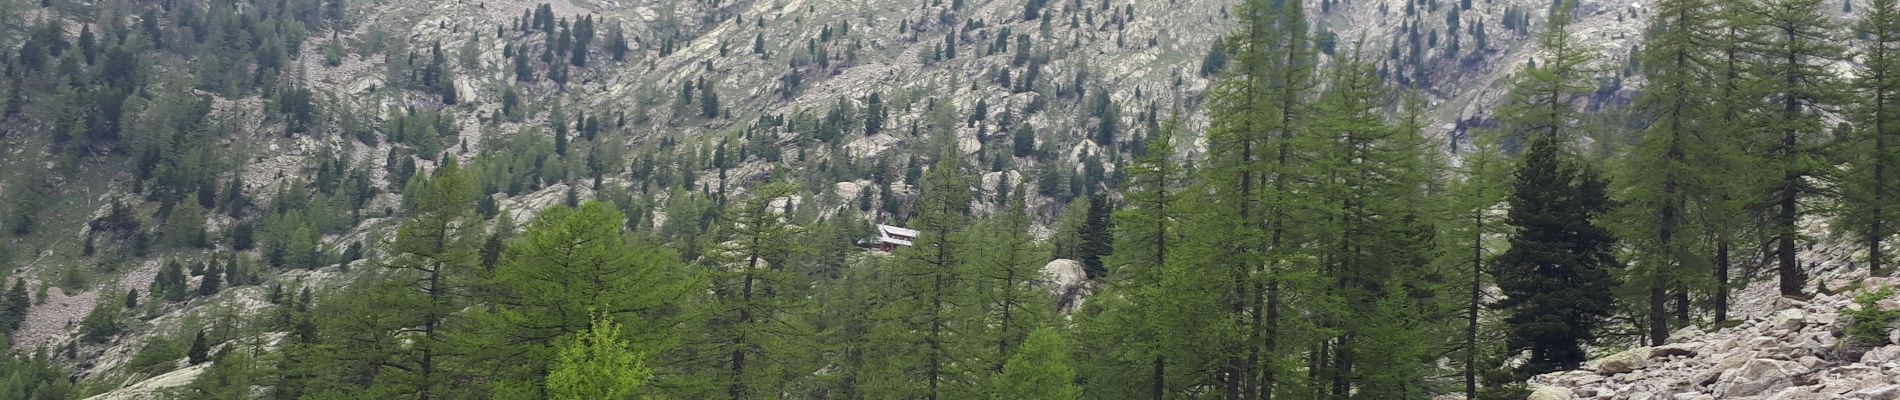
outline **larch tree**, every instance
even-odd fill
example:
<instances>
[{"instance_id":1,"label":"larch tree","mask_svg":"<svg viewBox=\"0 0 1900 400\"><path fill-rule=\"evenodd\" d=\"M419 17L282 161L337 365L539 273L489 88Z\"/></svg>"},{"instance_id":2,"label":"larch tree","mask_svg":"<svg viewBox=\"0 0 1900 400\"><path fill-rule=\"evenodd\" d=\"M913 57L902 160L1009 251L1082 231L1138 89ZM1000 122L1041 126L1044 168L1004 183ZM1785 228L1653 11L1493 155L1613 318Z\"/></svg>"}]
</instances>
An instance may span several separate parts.
<instances>
[{"instance_id":1,"label":"larch tree","mask_svg":"<svg viewBox=\"0 0 1900 400\"><path fill-rule=\"evenodd\" d=\"M1464 317L1465 329L1462 333L1459 359L1465 393L1474 397L1478 389L1478 357L1482 347L1480 343L1481 325L1480 313L1485 304L1484 289L1489 282L1487 264L1499 248L1495 238L1503 233L1501 206L1505 198L1509 162L1499 151L1495 138L1474 137L1468 145L1455 180L1448 182L1440 200L1444 209L1446 221L1440 225L1439 242L1444 248L1439 255L1448 268L1465 270Z\"/></svg>"},{"instance_id":2,"label":"larch tree","mask_svg":"<svg viewBox=\"0 0 1900 400\"><path fill-rule=\"evenodd\" d=\"M1082 390L1075 382L1075 368L1071 365L1068 344L1061 333L1051 328L1044 327L1036 329L1028 334L1022 349L1011 357L1005 364L1000 373L993 377L993 400L1073 400L1082 398Z\"/></svg>"},{"instance_id":3,"label":"larch tree","mask_svg":"<svg viewBox=\"0 0 1900 400\"><path fill-rule=\"evenodd\" d=\"M732 399L770 397L768 393L754 393L760 389L773 390L779 386L771 379L789 357L781 355L801 333L796 326L785 323L788 312L799 305L791 290L796 288L795 276L785 269L800 252L797 239L806 230L788 224L785 206L790 204L795 187L782 183L755 188L743 198L729 204L723 216L725 228L718 236L724 241L710 246L713 250L707 253L712 269L712 292L718 299L710 317L708 331L718 336L713 341L718 354L726 355L726 374L720 378Z\"/></svg>"},{"instance_id":4,"label":"larch tree","mask_svg":"<svg viewBox=\"0 0 1900 400\"><path fill-rule=\"evenodd\" d=\"M1173 136L1178 132L1179 122L1171 120L1146 143L1146 152L1128 166L1128 180L1124 195L1125 207L1115 213L1114 235L1116 252L1107 263L1112 267L1104 296L1092 298L1082 315L1086 318L1077 333L1089 351L1081 368L1092 382L1102 382L1090 387L1092 397L1134 397L1143 392L1153 399L1164 399L1181 388L1177 380L1172 388L1168 376L1181 374L1186 368L1169 369L1169 355L1180 353L1182 330L1172 324L1185 314L1169 313L1168 303L1179 293L1167 292L1161 287L1171 256L1169 249L1180 246L1181 195L1184 171L1174 160ZM1193 365L1176 355L1175 364Z\"/></svg>"},{"instance_id":5,"label":"larch tree","mask_svg":"<svg viewBox=\"0 0 1900 400\"><path fill-rule=\"evenodd\" d=\"M1763 111L1755 124L1763 129L1754 139L1761 143L1754 149L1764 154L1763 164L1773 175L1761 190L1772 194L1767 203L1773 211L1767 232L1772 234L1780 294L1797 296L1803 292L1807 274L1797 259L1797 243L1800 239L1798 222L1808 206L1801 204L1818 193L1811 179L1830 179L1825 152L1828 140L1822 116L1841 100L1842 88L1830 66L1846 51L1831 19L1823 14L1823 2L1819 0L1767 0L1750 5L1763 32L1750 66L1758 74L1756 78Z\"/></svg>"},{"instance_id":6,"label":"larch tree","mask_svg":"<svg viewBox=\"0 0 1900 400\"><path fill-rule=\"evenodd\" d=\"M1003 210L974 227L971 241L984 251L974 251L967 279L982 313L983 338L994 350L978 353L998 370L1021 346L1023 341L1034 327L1048 320L1054 307L1050 307L1047 286L1042 270L1047 254L1035 240L1030 230L1033 221L1028 213L1026 190L1017 189ZM998 185L1008 185L1003 180Z\"/></svg>"},{"instance_id":7,"label":"larch tree","mask_svg":"<svg viewBox=\"0 0 1900 400\"><path fill-rule=\"evenodd\" d=\"M414 354L403 357L409 366L403 371L414 374L412 391L421 399L432 399L436 392L446 387L450 380L442 376L440 356L454 347L445 340L445 322L452 318L466 292L462 290L475 279L472 271L480 269L476 244L484 230L474 214L478 186L472 176L462 171L458 162L452 158L447 160L429 176L420 180L404 193L405 219L388 246L392 255L383 266L395 270L392 278L401 281L406 290L401 302L390 307L404 314L398 317L418 328L421 338L408 351Z\"/></svg>"},{"instance_id":8,"label":"larch tree","mask_svg":"<svg viewBox=\"0 0 1900 400\"><path fill-rule=\"evenodd\" d=\"M625 217L607 205L591 200L574 209L559 205L542 211L510 247L483 294L488 307L471 317L480 322L479 334L467 339L473 347L490 350L482 353L482 361L495 371L491 379L531 385L555 363L559 349L552 346L556 339L587 330L595 323L593 315L602 314L622 324L635 348L648 355L660 355L683 340L673 326L681 324L676 308L686 303L692 288L703 285L698 276L681 268L674 253L621 235Z\"/></svg>"},{"instance_id":9,"label":"larch tree","mask_svg":"<svg viewBox=\"0 0 1900 400\"><path fill-rule=\"evenodd\" d=\"M596 313L587 329L565 335L558 340L556 357L547 374L547 397L555 400L620 399L628 398L648 383L654 372L645 366L643 354L622 337L621 326L610 316Z\"/></svg>"},{"instance_id":10,"label":"larch tree","mask_svg":"<svg viewBox=\"0 0 1900 400\"><path fill-rule=\"evenodd\" d=\"M1426 154L1431 148L1411 122L1398 127L1384 115L1393 98L1368 62L1356 51L1336 62L1327 75L1327 89L1316 106L1312 128L1316 136L1327 138L1322 158L1315 161L1327 176L1313 191L1324 222L1314 233L1321 263L1323 305L1309 308L1329 335L1312 356L1328 385L1328 397L1412 398L1423 393L1411 390L1425 378L1424 358L1430 339L1429 306L1420 300L1433 299L1442 288L1426 278L1432 257L1432 219L1423 202L1431 169L1426 163Z\"/></svg>"},{"instance_id":11,"label":"larch tree","mask_svg":"<svg viewBox=\"0 0 1900 400\"><path fill-rule=\"evenodd\" d=\"M1701 273L1712 260L1704 239L1712 237L1706 222L1720 215L1704 215L1722 208L1708 203L1718 200L1724 188L1718 181L1731 137L1715 131L1717 113L1709 107L1714 97L1708 82L1715 81L1715 24L1713 4L1707 0L1670 0L1659 3L1641 59L1649 81L1635 106L1649 126L1627 155L1617 180L1619 186L1618 237L1633 251L1628 283L1645 287L1631 289L1646 298L1647 336L1650 343L1666 343L1671 327L1670 299L1688 297L1689 287L1702 287ZM1677 305L1687 311L1687 303Z\"/></svg>"},{"instance_id":12,"label":"larch tree","mask_svg":"<svg viewBox=\"0 0 1900 400\"><path fill-rule=\"evenodd\" d=\"M1855 26L1855 33L1862 38L1859 54L1859 71L1851 86L1857 95L1848 115L1855 125L1849 136L1854 143L1843 147L1847 153L1843 155L1847 166L1840 181L1841 205L1836 226L1843 228L1865 247L1870 275L1883 275L1887 255L1882 243L1895 232L1894 224L1900 221L1900 208L1894 205L1895 192L1900 186L1900 149L1900 103L1900 67L1900 8L1895 0L1871 0L1864 8L1862 19Z\"/></svg>"}]
</instances>

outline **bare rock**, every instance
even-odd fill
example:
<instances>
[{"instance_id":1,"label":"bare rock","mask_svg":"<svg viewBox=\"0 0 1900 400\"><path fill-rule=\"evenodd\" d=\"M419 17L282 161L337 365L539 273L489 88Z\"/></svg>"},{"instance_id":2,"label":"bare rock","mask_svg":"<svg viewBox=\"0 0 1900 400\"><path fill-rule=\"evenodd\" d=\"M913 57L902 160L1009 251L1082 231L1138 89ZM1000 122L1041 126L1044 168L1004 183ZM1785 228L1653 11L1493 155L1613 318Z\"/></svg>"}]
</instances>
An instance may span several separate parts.
<instances>
[{"instance_id":1,"label":"bare rock","mask_svg":"<svg viewBox=\"0 0 1900 400\"><path fill-rule=\"evenodd\" d=\"M1042 274L1049 284L1050 291L1056 300L1057 309L1065 313L1071 312L1079 306L1082 299L1087 293L1087 277L1083 264L1078 261L1066 259L1057 259L1049 262L1042 268Z\"/></svg>"},{"instance_id":2,"label":"bare rock","mask_svg":"<svg viewBox=\"0 0 1900 400\"><path fill-rule=\"evenodd\" d=\"M1757 358L1744 363L1739 367L1722 373L1714 387L1716 393L1723 398L1732 398L1767 394L1793 385L1794 377L1806 372L1806 368L1795 362L1779 360Z\"/></svg>"},{"instance_id":3,"label":"bare rock","mask_svg":"<svg viewBox=\"0 0 1900 400\"><path fill-rule=\"evenodd\" d=\"M1861 355L1859 361L1864 364L1877 365L1895 361L1900 361L1900 345L1890 345L1888 346L1872 349Z\"/></svg>"},{"instance_id":4,"label":"bare rock","mask_svg":"<svg viewBox=\"0 0 1900 400\"><path fill-rule=\"evenodd\" d=\"M1855 391L1850 394L1848 398L1860 400L1900 400L1900 384L1888 384Z\"/></svg>"},{"instance_id":5,"label":"bare rock","mask_svg":"<svg viewBox=\"0 0 1900 400\"><path fill-rule=\"evenodd\" d=\"M1785 331L1794 331L1798 330L1806 323L1807 315L1801 308L1790 308L1775 313L1770 320L1769 326L1775 329Z\"/></svg>"},{"instance_id":6,"label":"bare rock","mask_svg":"<svg viewBox=\"0 0 1900 400\"><path fill-rule=\"evenodd\" d=\"M1554 386L1534 385L1531 394L1524 400L1571 400L1575 397L1569 389Z\"/></svg>"},{"instance_id":7,"label":"bare rock","mask_svg":"<svg viewBox=\"0 0 1900 400\"><path fill-rule=\"evenodd\" d=\"M1648 357L1652 358L1683 357L1694 357L1697 353L1694 345L1678 343L1653 347Z\"/></svg>"},{"instance_id":8,"label":"bare rock","mask_svg":"<svg viewBox=\"0 0 1900 400\"><path fill-rule=\"evenodd\" d=\"M1597 362L1597 370L1600 374L1609 375L1627 373L1645 367L1647 360L1651 357L1652 349L1648 347L1639 347L1605 357Z\"/></svg>"}]
</instances>

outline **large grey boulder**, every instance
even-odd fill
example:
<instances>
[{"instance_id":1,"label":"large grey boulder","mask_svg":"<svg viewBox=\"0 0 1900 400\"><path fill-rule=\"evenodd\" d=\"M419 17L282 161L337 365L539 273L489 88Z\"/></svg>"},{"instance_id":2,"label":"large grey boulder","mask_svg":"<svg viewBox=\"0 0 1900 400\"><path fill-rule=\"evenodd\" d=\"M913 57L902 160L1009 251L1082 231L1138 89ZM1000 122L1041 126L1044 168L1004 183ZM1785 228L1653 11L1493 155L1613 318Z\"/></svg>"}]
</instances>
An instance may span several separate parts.
<instances>
[{"instance_id":1,"label":"large grey boulder","mask_svg":"<svg viewBox=\"0 0 1900 400\"><path fill-rule=\"evenodd\" d=\"M1087 277L1083 264L1075 260L1063 259L1057 259L1051 261L1044 266L1041 271L1051 293L1055 300L1057 309L1066 314L1078 308L1082 299L1087 295Z\"/></svg>"},{"instance_id":2,"label":"large grey boulder","mask_svg":"<svg viewBox=\"0 0 1900 400\"><path fill-rule=\"evenodd\" d=\"M1714 387L1715 392L1722 398L1736 398L1769 394L1792 385L1794 377L1808 370L1798 363L1790 361L1758 358L1747 361L1737 368L1722 373Z\"/></svg>"},{"instance_id":3,"label":"large grey boulder","mask_svg":"<svg viewBox=\"0 0 1900 400\"><path fill-rule=\"evenodd\" d=\"M1611 355L1598 361L1597 370L1600 374L1611 375L1627 373L1644 367L1652 352L1651 347L1639 347Z\"/></svg>"},{"instance_id":4,"label":"large grey boulder","mask_svg":"<svg viewBox=\"0 0 1900 400\"><path fill-rule=\"evenodd\" d=\"M1850 394L1848 398L1859 400L1900 400L1900 384L1889 384L1860 390Z\"/></svg>"},{"instance_id":5,"label":"large grey boulder","mask_svg":"<svg viewBox=\"0 0 1900 400\"><path fill-rule=\"evenodd\" d=\"M1798 331L1806 323L1807 315L1801 308L1792 308L1779 311L1773 315L1770 321L1770 326L1775 329L1785 331Z\"/></svg>"},{"instance_id":6,"label":"large grey boulder","mask_svg":"<svg viewBox=\"0 0 1900 400\"><path fill-rule=\"evenodd\" d=\"M1525 400L1571 400L1574 398L1572 392L1568 389L1554 386L1534 385L1531 393Z\"/></svg>"}]
</instances>

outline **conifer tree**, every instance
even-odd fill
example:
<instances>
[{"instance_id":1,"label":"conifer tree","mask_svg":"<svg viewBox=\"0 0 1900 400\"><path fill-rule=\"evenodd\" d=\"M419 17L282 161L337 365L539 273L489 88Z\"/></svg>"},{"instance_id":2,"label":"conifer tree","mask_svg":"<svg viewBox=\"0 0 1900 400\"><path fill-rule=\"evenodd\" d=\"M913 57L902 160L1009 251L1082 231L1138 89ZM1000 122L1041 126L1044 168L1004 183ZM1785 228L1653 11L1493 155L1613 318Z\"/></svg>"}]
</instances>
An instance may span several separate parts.
<instances>
[{"instance_id":1,"label":"conifer tree","mask_svg":"<svg viewBox=\"0 0 1900 400\"><path fill-rule=\"evenodd\" d=\"M400 303L388 305L398 315L392 317L418 326L422 336L409 351L413 354L404 372L413 375L411 390L423 399L433 398L440 391L446 388L449 381L442 373L440 356L450 349L444 334L445 322L451 318L469 278L468 272L476 267L475 239L479 237L481 228L473 213L477 195L477 185L470 176L463 172L454 158L449 158L428 177L420 180L404 193L406 217L389 246L392 257L383 265L394 273L390 277L406 288Z\"/></svg>"},{"instance_id":2,"label":"conifer tree","mask_svg":"<svg viewBox=\"0 0 1900 400\"><path fill-rule=\"evenodd\" d=\"M1810 177L1828 178L1825 153L1826 141L1821 112L1840 101L1841 87L1830 67L1846 49L1839 45L1840 39L1831 20L1822 14L1823 5L1821 0L1767 0L1754 5L1755 22L1764 28L1751 69L1759 72L1756 80L1764 112L1758 122L1762 133L1755 138L1759 143L1755 149L1765 155L1762 165L1773 172L1764 190L1773 194L1770 207L1774 212L1767 232L1773 234L1780 294L1797 296L1803 292L1807 274L1797 260L1798 222L1804 211L1802 202L1813 196L1818 189L1811 185Z\"/></svg>"},{"instance_id":3,"label":"conifer tree","mask_svg":"<svg viewBox=\"0 0 1900 400\"><path fill-rule=\"evenodd\" d=\"M28 311L32 305L32 301L29 295L27 285L23 278L16 278L4 298L0 300L0 333L10 334L18 329L24 321Z\"/></svg>"},{"instance_id":4,"label":"conifer tree","mask_svg":"<svg viewBox=\"0 0 1900 400\"><path fill-rule=\"evenodd\" d=\"M789 314L802 303L794 291L799 286L794 274L785 269L801 251L796 240L806 230L789 224L786 206L790 204L795 187L783 183L754 188L744 199L731 203L723 215L726 228L719 237L725 241L714 245L709 255L712 271L712 292L719 299L707 330L718 336L714 341L717 353L728 355L722 380L729 396L735 400L760 397L755 391L775 390L784 384L772 379L799 373L783 370L799 334L798 329L786 323L791 319Z\"/></svg>"},{"instance_id":5,"label":"conifer tree","mask_svg":"<svg viewBox=\"0 0 1900 400\"><path fill-rule=\"evenodd\" d=\"M539 214L508 252L494 274L484 300L498 307L473 317L484 328L472 339L501 351L481 354L482 360L498 369L493 379L532 384L541 372L556 362L557 350L546 340L588 330L596 312L623 324L628 339L641 353L659 355L678 344L679 331L671 327L688 321L676 319L690 288L705 284L676 263L677 254L621 236L625 217L601 202L589 201L576 208L553 206Z\"/></svg>"},{"instance_id":6,"label":"conifer tree","mask_svg":"<svg viewBox=\"0 0 1900 400\"><path fill-rule=\"evenodd\" d=\"M893 339L918 344L913 355L879 355L894 358L882 361L897 369L878 377L891 392L871 396L940 399L967 388L964 371L986 367L962 361L961 355L967 342L963 333L972 332L963 286L968 278L965 228L970 200L970 186L962 171L954 142L954 117L931 120L934 148L940 149L934 165L921 178L921 193L914 205L917 217L910 219L910 228L920 231L912 246L898 250L892 267L894 298L888 306L896 319L882 329L900 329ZM929 113L949 117L946 102L934 101Z\"/></svg>"},{"instance_id":7,"label":"conifer tree","mask_svg":"<svg viewBox=\"0 0 1900 400\"><path fill-rule=\"evenodd\" d=\"M1560 150L1558 139L1534 135L1513 175L1508 222L1511 227L1510 248L1498 258L1494 276L1505 299L1491 305L1506 313L1507 347L1513 352L1529 350L1532 356L1518 370L1525 376L1578 367L1586 357L1582 346L1595 342L1605 318L1612 312L1615 261L1611 254L1616 239L1596 223L1609 207L1604 180Z\"/></svg>"},{"instance_id":8,"label":"conifer tree","mask_svg":"<svg viewBox=\"0 0 1900 400\"><path fill-rule=\"evenodd\" d=\"M1859 72L1853 86L1857 99L1849 114L1855 125L1849 136L1853 142L1843 147L1847 167L1841 180L1841 208L1836 225L1849 233L1865 247L1870 276L1882 276L1887 256L1882 243L1895 232L1894 225L1900 221L1900 208L1892 204L1900 187L1900 153L1900 125L1900 78L1900 8L1894 0L1871 0L1863 9L1864 13L1854 32L1865 40L1861 43Z\"/></svg>"},{"instance_id":9,"label":"conifer tree","mask_svg":"<svg viewBox=\"0 0 1900 400\"><path fill-rule=\"evenodd\" d=\"M609 316L595 315L588 329L563 336L558 344L558 354L546 377L548 398L560 400L613 399L627 398L646 385L653 374L652 370L644 366L644 356L624 339L620 325Z\"/></svg>"},{"instance_id":10,"label":"conifer tree","mask_svg":"<svg viewBox=\"0 0 1900 400\"><path fill-rule=\"evenodd\" d=\"M1528 65L1521 69L1511 78L1508 99L1498 110L1498 118L1504 122L1508 140L1521 144L1528 143L1531 135L1551 136L1563 144L1578 137L1570 125L1581 118L1572 101L1579 97L1593 92L1596 88L1593 77L1596 72L1589 67L1597 57L1595 49L1572 35L1568 30L1571 6L1563 6L1554 11L1536 39L1539 56L1533 56Z\"/></svg>"},{"instance_id":11,"label":"conifer tree","mask_svg":"<svg viewBox=\"0 0 1900 400\"><path fill-rule=\"evenodd\" d=\"M1059 332L1044 326L1029 333L1021 351L1012 356L993 379L994 392L990 398L1000 400L1072 400L1082 398L1082 389L1075 384L1075 370L1070 364L1067 343Z\"/></svg>"},{"instance_id":12,"label":"conifer tree","mask_svg":"<svg viewBox=\"0 0 1900 400\"><path fill-rule=\"evenodd\" d=\"M1715 175L1724 173L1732 136L1710 131L1717 113L1709 107L1715 98L1708 83L1715 80L1713 44L1716 29L1712 3L1706 0L1672 0L1659 3L1641 59L1649 80L1636 105L1648 123L1648 128L1626 157L1619 179L1618 237L1635 252L1628 282L1642 287L1629 290L1646 296L1646 333L1650 343L1665 343L1671 330L1669 303L1673 293L1686 299L1690 287L1704 287L1701 273L1712 260L1704 240L1713 236L1707 222L1719 218L1720 204L1709 204L1725 190Z\"/></svg>"},{"instance_id":13,"label":"conifer tree","mask_svg":"<svg viewBox=\"0 0 1900 400\"><path fill-rule=\"evenodd\" d=\"M1042 271L1046 253L1034 239L1024 190L1016 190L1004 208L971 231L971 243L981 249L971 260L968 281L982 314L983 338L994 350L978 352L998 370L1018 350L1033 327L1046 321L1050 317L1047 292Z\"/></svg>"},{"instance_id":14,"label":"conifer tree","mask_svg":"<svg viewBox=\"0 0 1900 400\"><path fill-rule=\"evenodd\" d=\"M1712 44L1718 55L1712 68L1715 72L1712 107L1716 115L1712 130L1732 133L1731 143L1736 149L1729 162L1735 165L1759 165L1765 151L1761 140L1754 140L1761 128L1752 120L1761 107L1755 72L1749 62L1756 44L1761 42L1762 25L1756 22L1759 16L1746 2L1724 1L1715 12L1716 35ZM1720 213L1711 212L1709 216L1729 216L1724 219L1710 219L1712 240L1715 244L1711 308L1714 313L1712 320L1718 322L1726 321L1731 287L1730 254L1738 244L1750 243L1767 232L1765 208L1759 190L1765 186L1766 174L1717 174L1724 189L1705 205L1722 208Z\"/></svg>"},{"instance_id":15,"label":"conifer tree","mask_svg":"<svg viewBox=\"0 0 1900 400\"><path fill-rule=\"evenodd\" d=\"M1443 195L1448 221L1442 225L1441 236L1446 247L1440 254L1452 270L1469 270L1462 276L1466 280L1464 305L1465 328L1460 349L1460 367L1465 391L1468 396L1476 396L1479 370L1478 357L1480 349L1480 311L1485 305L1484 289L1489 282L1487 267L1497 249L1490 237L1504 233L1498 212L1505 197L1508 178L1507 161L1499 152L1493 138L1473 138L1466 153L1456 181L1451 182Z\"/></svg>"},{"instance_id":16,"label":"conifer tree","mask_svg":"<svg viewBox=\"0 0 1900 400\"><path fill-rule=\"evenodd\" d=\"M1170 316L1164 304L1169 294L1161 288L1171 246L1178 247L1179 229L1176 220L1182 216L1179 201L1183 172L1173 161L1172 137L1177 131L1179 122L1172 120L1146 144L1146 153L1129 166L1129 186L1125 193L1126 207L1115 213L1115 247L1121 250L1110 258L1110 287L1103 292L1119 294L1095 307L1103 310L1097 315L1091 315L1090 324L1081 332L1102 337L1088 336L1091 347L1097 342L1119 349L1113 356L1091 361L1084 369L1105 370L1089 373L1104 385L1145 385L1146 393L1153 399L1164 399L1171 390L1168 383L1169 327L1165 322ZM1133 397L1137 390L1122 392L1102 392L1096 397Z\"/></svg>"},{"instance_id":17,"label":"conifer tree","mask_svg":"<svg viewBox=\"0 0 1900 400\"><path fill-rule=\"evenodd\" d=\"M1330 381L1331 397L1402 398L1426 376L1421 366L1431 338L1424 319L1415 316L1433 312L1418 300L1438 297L1436 284L1425 277L1432 255L1430 217L1423 205L1428 171L1424 152L1429 148L1414 122L1395 127L1381 112L1392 104L1382 82L1376 77L1373 66L1360 59L1356 51L1333 65L1327 76L1327 91L1319 98L1311 128L1317 136L1329 139L1322 158L1316 161L1328 177L1314 193L1326 225L1317 229L1314 235L1323 251L1321 269L1331 307L1315 308L1320 324L1335 336L1321 343L1324 364L1317 372Z\"/></svg>"}]
</instances>

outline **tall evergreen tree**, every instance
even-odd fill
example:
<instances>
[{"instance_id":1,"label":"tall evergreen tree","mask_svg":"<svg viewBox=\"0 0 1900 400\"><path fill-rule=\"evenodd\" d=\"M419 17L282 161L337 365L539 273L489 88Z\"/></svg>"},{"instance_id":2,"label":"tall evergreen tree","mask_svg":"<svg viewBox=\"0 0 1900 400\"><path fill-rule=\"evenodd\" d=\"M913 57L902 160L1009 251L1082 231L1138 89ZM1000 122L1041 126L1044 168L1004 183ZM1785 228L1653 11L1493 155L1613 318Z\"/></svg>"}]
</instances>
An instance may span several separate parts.
<instances>
[{"instance_id":1,"label":"tall evergreen tree","mask_svg":"<svg viewBox=\"0 0 1900 400\"><path fill-rule=\"evenodd\" d=\"M679 267L676 253L621 236L625 217L601 202L589 201L574 209L559 205L542 211L524 232L496 270L484 299L497 306L484 313L473 316L483 329L471 339L497 351L478 354L497 371L492 379L533 385L547 368L557 362L559 350L551 346L550 340L588 330L596 313L623 325L632 347L643 354L661 355L682 341L675 326L682 323L678 308L689 304L684 298L703 282Z\"/></svg>"},{"instance_id":2,"label":"tall evergreen tree","mask_svg":"<svg viewBox=\"0 0 1900 400\"><path fill-rule=\"evenodd\" d=\"M1072 400L1082 398L1082 389L1075 384L1075 368L1070 365L1067 344L1060 332L1045 327L1036 329L1028 334L1022 350L1010 358L993 379L994 392L990 398L1000 400Z\"/></svg>"},{"instance_id":3,"label":"tall evergreen tree","mask_svg":"<svg viewBox=\"0 0 1900 400\"><path fill-rule=\"evenodd\" d=\"M1558 138L1534 136L1515 171L1509 201L1510 248L1498 257L1494 277L1505 298L1491 305L1505 312L1508 347L1512 352L1530 350L1531 357L1519 369L1525 376L1578 367L1586 357L1583 347L1594 342L1606 317L1613 311L1614 270L1616 265L1611 253L1616 239L1596 222L1609 208L1605 181L1587 166L1580 164L1561 150Z\"/></svg>"},{"instance_id":4,"label":"tall evergreen tree","mask_svg":"<svg viewBox=\"0 0 1900 400\"><path fill-rule=\"evenodd\" d=\"M1819 0L1766 0L1752 5L1756 20L1764 29L1751 69L1758 71L1757 82L1765 111L1756 125L1761 127L1758 150L1766 155L1763 165L1775 173L1765 191L1773 194L1769 202L1774 211L1768 231L1773 234L1780 294L1797 296L1803 292L1807 274L1797 260L1798 222L1806 207L1801 203L1817 193L1809 178L1827 178L1824 150L1828 140L1821 113L1840 102L1841 88L1831 66L1845 51L1833 22L1822 14L1823 2Z\"/></svg>"},{"instance_id":5,"label":"tall evergreen tree","mask_svg":"<svg viewBox=\"0 0 1900 400\"><path fill-rule=\"evenodd\" d=\"M1619 178L1619 238L1635 252L1628 282L1645 287L1630 290L1646 297L1647 331L1649 343L1665 343L1671 330L1669 303L1673 294L1686 299L1688 287L1702 287L1702 272L1712 260L1704 239L1713 237L1709 223L1723 207L1715 203L1724 189L1715 175L1724 173L1732 136L1713 132L1717 115L1709 106L1715 97L1708 82L1714 81L1715 37L1714 5L1708 0L1670 0L1659 3L1641 59L1648 82L1636 105L1649 125L1643 137L1631 149Z\"/></svg>"},{"instance_id":6,"label":"tall evergreen tree","mask_svg":"<svg viewBox=\"0 0 1900 400\"><path fill-rule=\"evenodd\" d=\"M396 315L390 317L420 328L421 336L407 351L403 372L409 376L400 380L410 385L409 389L423 399L435 398L452 381L444 375L441 357L452 349L445 337L445 322L451 319L463 295L461 288L472 282L468 273L479 265L474 246L482 231L472 212L476 203L477 187L472 177L463 172L454 158L449 158L428 177L420 180L405 192L405 220L388 246L392 256L383 266L394 272L389 276L407 289L400 302L388 306Z\"/></svg>"},{"instance_id":7,"label":"tall evergreen tree","mask_svg":"<svg viewBox=\"0 0 1900 400\"><path fill-rule=\"evenodd\" d=\"M718 297L718 304L711 316L709 331L719 336L714 342L718 353L728 355L725 375L721 378L729 396L735 400L760 397L763 393L754 392L774 390L783 384L771 379L810 371L782 371L798 333L787 314L801 302L792 290L798 287L793 274L783 268L800 252L796 239L805 230L788 224L788 206L795 188L789 185L775 184L754 189L741 200L731 203L723 216L727 226L722 235L723 242L715 245L709 256L714 271L712 292Z\"/></svg>"},{"instance_id":8,"label":"tall evergreen tree","mask_svg":"<svg viewBox=\"0 0 1900 400\"><path fill-rule=\"evenodd\" d=\"M1882 275L1887 256L1882 245L1895 231L1894 225L1900 222L1900 208L1892 204L1900 185L1900 124L1900 90L1900 8L1895 0L1871 0L1863 9L1864 13L1854 32L1862 38L1859 71L1853 85L1857 100L1850 110L1850 119L1855 125L1849 136L1853 142L1843 147L1847 167L1840 182L1841 208L1836 226L1842 228L1865 246L1870 275Z\"/></svg>"}]
</instances>

